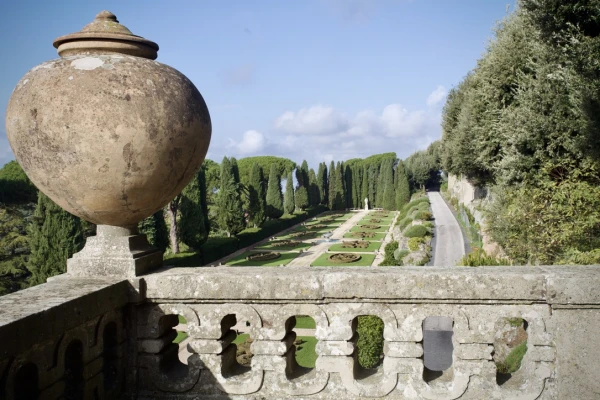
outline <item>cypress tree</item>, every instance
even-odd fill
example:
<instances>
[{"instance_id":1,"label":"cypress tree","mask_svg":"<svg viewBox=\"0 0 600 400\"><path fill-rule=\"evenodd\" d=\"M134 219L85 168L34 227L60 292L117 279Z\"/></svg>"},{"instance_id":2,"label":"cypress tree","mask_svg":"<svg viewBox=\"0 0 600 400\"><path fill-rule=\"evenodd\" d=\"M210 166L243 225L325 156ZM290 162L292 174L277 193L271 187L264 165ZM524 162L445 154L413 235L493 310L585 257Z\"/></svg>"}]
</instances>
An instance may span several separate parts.
<instances>
[{"instance_id":1,"label":"cypress tree","mask_svg":"<svg viewBox=\"0 0 600 400\"><path fill-rule=\"evenodd\" d=\"M368 177L369 197L368 195L369 203L369 208L376 208L377 183L377 179L378 173L376 165L372 165L369 169L368 173Z\"/></svg>"},{"instance_id":2,"label":"cypress tree","mask_svg":"<svg viewBox=\"0 0 600 400\"><path fill-rule=\"evenodd\" d=\"M272 163L269 176L267 193L266 200L266 215L270 218L275 219L280 218L283 214L283 196L281 188L281 179L277 171L277 166Z\"/></svg>"},{"instance_id":3,"label":"cypress tree","mask_svg":"<svg viewBox=\"0 0 600 400\"><path fill-rule=\"evenodd\" d=\"M265 184L263 171L258 163L254 163L252 167L248 186L250 219L255 227L261 227L266 218L266 201Z\"/></svg>"},{"instance_id":4,"label":"cypress tree","mask_svg":"<svg viewBox=\"0 0 600 400\"><path fill-rule=\"evenodd\" d=\"M304 159L301 165L301 166L297 171L297 173L298 186L302 186L306 187L308 186L309 174L308 164L307 163Z\"/></svg>"},{"instance_id":5,"label":"cypress tree","mask_svg":"<svg viewBox=\"0 0 600 400\"><path fill-rule=\"evenodd\" d=\"M343 163L338 162L337 166L336 164L334 179L335 177L335 196L333 206L334 210L341 210L345 209L345 193L343 173Z\"/></svg>"},{"instance_id":6,"label":"cypress tree","mask_svg":"<svg viewBox=\"0 0 600 400\"><path fill-rule=\"evenodd\" d=\"M227 157L224 157L221 166L221 176L220 181L221 185L217 202L219 210L218 215L219 226L227 232L228 237L235 235L244 229L245 222L244 217L244 212L240 192L240 183L235 178L235 167Z\"/></svg>"},{"instance_id":7,"label":"cypress tree","mask_svg":"<svg viewBox=\"0 0 600 400\"><path fill-rule=\"evenodd\" d=\"M395 197L395 190L393 172L393 165L394 161L391 159L381 164L384 166L384 170L382 171L384 184L383 207L386 210L396 210Z\"/></svg>"},{"instance_id":8,"label":"cypress tree","mask_svg":"<svg viewBox=\"0 0 600 400\"><path fill-rule=\"evenodd\" d=\"M165 220L164 212L162 209L138 223L138 229L140 233L146 235L149 243L154 247L164 252L169 246L169 242L168 229Z\"/></svg>"},{"instance_id":9,"label":"cypress tree","mask_svg":"<svg viewBox=\"0 0 600 400\"><path fill-rule=\"evenodd\" d=\"M383 160L379 167L377 171L376 200L376 207L381 208L383 208L383 196L385 187L384 186L384 173L383 175L384 165L386 161L387 160Z\"/></svg>"},{"instance_id":10,"label":"cypress tree","mask_svg":"<svg viewBox=\"0 0 600 400\"><path fill-rule=\"evenodd\" d=\"M323 162L319 164L319 168L317 174L317 184L320 201L320 204L328 205L328 198L327 191L328 189L327 170L326 164Z\"/></svg>"},{"instance_id":11,"label":"cypress tree","mask_svg":"<svg viewBox=\"0 0 600 400\"><path fill-rule=\"evenodd\" d=\"M320 204L321 202L318 185L317 182L317 177L314 170L311 168L309 172L309 193L310 205L312 206L316 206Z\"/></svg>"},{"instance_id":12,"label":"cypress tree","mask_svg":"<svg viewBox=\"0 0 600 400\"><path fill-rule=\"evenodd\" d=\"M345 202L346 208L353 208L354 201L353 194L354 187L353 186L353 174L350 166L346 165L344 167L344 172Z\"/></svg>"},{"instance_id":13,"label":"cypress tree","mask_svg":"<svg viewBox=\"0 0 600 400\"><path fill-rule=\"evenodd\" d=\"M336 184L335 173L335 166L333 161L331 161L329 169L328 184L328 191L327 189L328 197L328 206L330 210L334 210L334 205L336 193L335 184Z\"/></svg>"},{"instance_id":14,"label":"cypress tree","mask_svg":"<svg viewBox=\"0 0 600 400\"><path fill-rule=\"evenodd\" d=\"M299 186L296 190L295 195L295 206L300 209L303 210L307 209L309 205L309 197L307 188L303 186Z\"/></svg>"},{"instance_id":15,"label":"cypress tree","mask_svg":"<svg viewBox=\"0 0 600 400\"><path fill-rule=\"evenodd\" d=\"M179 233L181 241L194 250L198 251L203 243L208 239L209 230L208 223L208 217L205 213L205 208L202 204L206 202L206 190L205 173L202 167L195 177L183 190L180 205Z\"/></svg>"},{"instance_id":16,"label":"cypress tree","mask_svg":"<svg viewBox=\"0 0 600 400\"><path fill-rule=\"evenodd\" d=\"M365 207L364 206L364 199L368 199L370 203L372 200L369 196L369 188L368 171L368 167L364 165L362 172L362 176L361 195L360 202L361 208Z\"/></svg>"},{"instance_id":17,"label":"cypress tree","mask_svg":"<svg viewBox=\"0 0 600 400\"><path fill-rule=\"evenodd\" d=\"M67 259L82 248L84 243L81 220L61 208L41 192L39 192L37 205L31 223L28 228L28 234L31 252L27 264L27 268L31 273L30 282L35 285L46 282L46 278L66 272Z\"/></svg>"},{"instance_id":18,"label":"cypress tree","mask_svg":"<svg viewBox=\"0 0 600 400\"><path fill-rule=\"evenodd\" d=\"M410 189L407 175L403 164L401 160L396 169L396 176L397 178L395 202L396 202L396 209L401 210L403 206L409 202L410 198Z\"/></svg>"},{"instance_id":19,"label":"cypress tree","mask_svg":"<svg viewBox=\"0 0 600 400\"><path fill-rule=\"evenodd\" d=\"M284 214L293 214L295 209L294 197L293 180L293 175L291 170L287 177L286 188L284 199Z\"/></svg>"}]
</instances>

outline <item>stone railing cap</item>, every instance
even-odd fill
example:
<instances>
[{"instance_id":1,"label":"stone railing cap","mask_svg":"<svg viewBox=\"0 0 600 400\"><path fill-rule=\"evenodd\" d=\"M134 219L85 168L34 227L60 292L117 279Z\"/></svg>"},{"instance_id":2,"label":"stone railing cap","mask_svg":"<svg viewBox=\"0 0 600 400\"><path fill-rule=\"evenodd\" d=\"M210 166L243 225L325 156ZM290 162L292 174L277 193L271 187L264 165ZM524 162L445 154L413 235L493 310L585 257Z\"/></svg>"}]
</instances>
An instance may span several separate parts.
<instances>
[{"instance_id":1,"label":"stone railing cap","mask_svg":"<svg viewBox=\"0 0 600 400\"><path fill-rule=\"evenodd\" d=\"M91 51L111 53L119 53L152 59L156 59L159 47L156 43L139 36L135 35L126 27L119 22L114 14L108 11L101 11L92 22L87 25L79 32L59 37L53 41L53 45L57 50L60 56L67 56Z\"/></svg>"}]
</instances>

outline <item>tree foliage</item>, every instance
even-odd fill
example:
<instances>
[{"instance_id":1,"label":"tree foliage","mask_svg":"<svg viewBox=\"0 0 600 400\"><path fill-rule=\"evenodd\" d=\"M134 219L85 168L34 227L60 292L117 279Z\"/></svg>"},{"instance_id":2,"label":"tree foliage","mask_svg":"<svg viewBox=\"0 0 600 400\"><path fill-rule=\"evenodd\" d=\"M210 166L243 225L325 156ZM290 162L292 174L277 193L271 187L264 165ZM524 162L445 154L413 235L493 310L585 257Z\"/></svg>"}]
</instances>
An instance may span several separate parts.
<instances>
[{"instance_id":1,"label":"tree foliage","mask_svg":"<svg viewBox=\"0 0 600 400\"><path fill-rule=\"evenodd\" d=\"M218 196L218 207L219 211L218 218L219 224L222 229L226 231L228 236L235 235L245 228L244 213L240 192L240 184L237 179L236 166L236 162L233 163L225 156L221 165L221 174L220 181L221 185Z\"/></svg>"},{"instance_id":2,"label":"tree foliage","mask_svg":"<svg viewBox=\"0 0 600 400\"><path fill-rule=\"evenodd\" d=\"M596 239L600 226L596 213L600 172L600 8L598 0L563 1L559 0L520 0L520 6L499 25L493 40L473 71L449 94L442 116L443 137L440 157L443 168L450 173L467 177L474 184L492 186L493 197L487 213L490 234L514 261L526 263L594 262L600 246Z\"/></svg>"},{"instance_id":3,"label":"tree foliage","mask_svg":"<svg viewBox=\"0 0 600 400\"><path fill-rule=\"evenodd\" d=\"M294 191L293 180L293 175L291 171L290 171L287 177L286 182L286 187L284 199L284 214L293 214L295 209Z\"/></svg>"},{"instance_id":4,"label":"tree foliage","mask_svg":"<svg viewBox=\"0 0 600 400\"><path fill-rule=\"evenodd\" d=\"M0 202L5 203L18 203L35 202L37 198L37 189L28 178L19 164L13 160L4 165L0 170Z\"/></svg>"},{"instance_id":5,"label":"tree foliage","mask_svg":"<svg viewBox=\"0 0 600 400\"><path fill-rule=\"evenodd\" d=\"M84 241L81 220L61 208L45 195L39 191L37 205L31 223L28 228L28 234L31 252L27 262L27 269L31 272L30 283L35 284L45 283L46 278L66 272L67 259L83 247Z\"/></svg>"},{"instance_id":6,"label":"tree foliage","mask_svg":"<svg viewBox=\"0 0 600 400\"><path fill-rule=\"evenodd\" d=\"M180 207L180 218L178 222L181 225L179 230L181 241L186 244L189 248L199 251L201 245L207 241L210 230L210 226L206 201L206 190L205 171L202 167L192 181L183 189Z\"/></svg>"},{"instance_id":7,"label":"tree foliage","mask_svg":"<svg viewBox=\"0 0 600 400\"><path fill-rule=\"evenodd\" d=\"M296 168L296 163L286 158L271 156L257 156L244 158L237 161L239 171L240 183L246 184L249 182L252 169L254 164L258 164L262 168L263 172L271 171L271 166L274 165L279 176L285 176Z\"/></svg>"},{"instance_id":8,"label":"tree foliage","mask_svg":"<svg viewBox=\"0 0 600 400\"><path fill-rule=\"evenodd\" d=\"M270 168L270 172L268 182L268 186L266 200L266 215L270 218L275 219L280 218L283 214L283 196L281 186L281 178L276 165L272 164Z\"/></svg>"},{"instance_id":9,"label":"tree foliage","mask_svg":"<svg viewBox=\"0 0 600 400\"><path fill-rule=\"evenodd\" d=\"M266 210L267 207L266 202L266 188L267 184L264 177L263 171L259 164L255 163L252 168L248 185L249 208L250 220L255 227L261 227L267 217Z\"/></svg>"}]
</instances>

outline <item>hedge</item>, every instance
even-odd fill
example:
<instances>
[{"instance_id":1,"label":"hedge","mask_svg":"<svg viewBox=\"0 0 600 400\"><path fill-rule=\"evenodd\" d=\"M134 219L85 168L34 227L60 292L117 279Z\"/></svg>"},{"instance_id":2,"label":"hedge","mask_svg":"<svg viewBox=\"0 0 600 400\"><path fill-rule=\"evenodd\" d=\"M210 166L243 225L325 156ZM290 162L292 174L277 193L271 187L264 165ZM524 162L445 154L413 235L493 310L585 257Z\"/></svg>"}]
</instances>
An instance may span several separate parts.
<instances>
[{"instance_id":1,"label":"hedge","mask_svg":"<svg viewBox=\"0 0 600 400\"><path fill-rule=\"evenodd\" d=\"M410 227L404 231L403 235L409 238L422 237L427 236L428 232L427 228L421 225L415 225Z\"/></svg>"},{"instance_id":2,"label":"hedge","mask_svg":"<svg viewBox=\"0 0 600 400\"><path fill-rule=\"evenodd\" d=\"M418 211L414 214L414 218L415 220L419 220L428 221L432 219L432 214L428 211Z\"/></svg>"},{"instance_id":3,"label":"hedge","mask_svg":"<svg viewBox=\"0 0 600 400\"><path fill-rule=\"evenodd\" d=\"M242 231L235 237L226 238L224 237L210 237L202 246L200 250L202 257L202 263L207 264L224 257L238 250L249 246L276 234L301 222L322 213L326 211L326 207L318 206L305 211L299 214L287 215L279 219L275 219L267 221L259 228L249 228Z\"/></svg>"},{"instance_id":4,"label":"hedge","mask_svg":"<svg viewBox=\"0 0 600 400\"><path fill-rule=\"evenodd\" d=\"M384 339L383 337L384 323L378 316L367 315L367 316L358 316L357 327L358 339L356 345L357 345L358 361L359 365L364 368L374 368L380 363L383 350Z\"/></svg>"},{"instance_id":5,"label":"hedge","mask_svg":"<svg viewBox=\"0 0 600 400\"><path fill-rule=\"evenodd\" d=\"M398 222L398 227L399 225L400 230L404 230L408 225L412 223L413 219L409 217L405 217L407 218L404 218Z\"/></svg>"}]
</instances>

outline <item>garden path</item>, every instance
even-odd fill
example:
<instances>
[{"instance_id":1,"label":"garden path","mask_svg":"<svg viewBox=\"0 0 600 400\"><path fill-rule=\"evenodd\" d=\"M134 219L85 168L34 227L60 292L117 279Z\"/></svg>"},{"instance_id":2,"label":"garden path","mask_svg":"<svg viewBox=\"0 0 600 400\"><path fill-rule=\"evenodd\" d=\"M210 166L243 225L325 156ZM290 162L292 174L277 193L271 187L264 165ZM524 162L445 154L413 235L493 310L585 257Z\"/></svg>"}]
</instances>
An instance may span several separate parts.
<instances>
[{"instance_id":1,"label":"garden path","mask_svg":"<svg viewBox=\"0 0 600 400\"><path fill-rule=\"evenodd\" d=\"M428 192L436 228L436 239L433 262L432 266L455 266L460 259L465 255L463 238L460 226L446 203L441 196L439 192Z\"/></svg>"},{"instance_id":2,"label":"garden path","mask_svg":"<svg viewBox=\"0 0 600 400\"><path fill-rule=\"evenodd\" d=\"M334 243L326 242L322 243L316 244L300 254L294 259L288 263L286 267L309 267L313 261L314 261L323 253L327 252L328 248ZM355 213L352 217L345 221L337 228L333 230L331 238L341 240L346 233L359 221L365 216L368 211L363 210Z\"/></svg>"}]
</instances>

